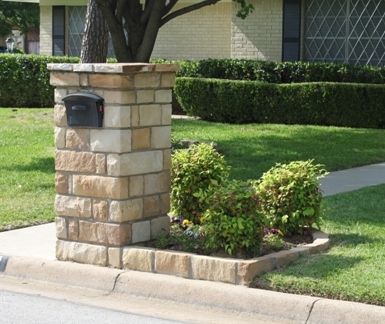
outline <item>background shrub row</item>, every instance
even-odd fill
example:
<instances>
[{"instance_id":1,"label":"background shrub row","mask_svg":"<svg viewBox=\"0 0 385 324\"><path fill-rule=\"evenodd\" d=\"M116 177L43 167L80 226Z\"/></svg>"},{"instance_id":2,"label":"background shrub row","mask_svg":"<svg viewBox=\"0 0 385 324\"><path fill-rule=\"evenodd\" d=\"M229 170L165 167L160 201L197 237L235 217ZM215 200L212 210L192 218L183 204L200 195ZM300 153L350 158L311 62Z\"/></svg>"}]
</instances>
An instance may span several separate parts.
<instances>
[{"instance_id":1,"label":"background shrub row","mask_svg":"<svg viewBox=\"0 0 385 324\"><path fill-rule=\"evenodd\" d=\"M380 83L385 83L385 67L363 66L353 66L345 64L329 63L303 62L274 62L239 59L208 59L197 61L178 61L180 68L177 76L184 77L194 77L260 81L272 83L327 82L369 83L373 84Z\"/></svg>"},{"instance_id":2,"label":"background shrub row","mask_svg":"<svg viewBox=\"0 0 385 324\"><path fill-rule=\"evenodd\" d=\"M337 83L312 83L272 84L253 81L241 81L195 78L177 78L175 91L179 101L187 113L210 121L236 123L274 123L328 125L354 127L385 128L385 85Z\"/></svg>"},{"instance_id":3,"label":"background shrub row","mask_svg":"<svg viewBox=\"0 0 385 324\"><path fill-rule=\"evenodd\" d=\"M55 57L31 55L1 54L0 57L0 107L53 107L54 101L54 90L49 84L49 74L47 67L47 63L79 63L79 58L59 57Z\"/></svg>"}]
</instances>

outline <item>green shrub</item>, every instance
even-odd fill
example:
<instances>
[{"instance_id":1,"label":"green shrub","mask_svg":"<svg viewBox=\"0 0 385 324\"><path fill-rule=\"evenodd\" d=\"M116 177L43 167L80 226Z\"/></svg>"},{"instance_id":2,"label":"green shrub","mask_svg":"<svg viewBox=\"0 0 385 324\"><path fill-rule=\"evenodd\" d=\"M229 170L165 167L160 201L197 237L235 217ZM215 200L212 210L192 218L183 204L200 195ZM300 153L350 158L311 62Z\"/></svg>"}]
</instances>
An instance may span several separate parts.
<instances>
[{"instance_id":1,"label":"green shrub","mask_svg":"<svg viewBox=\"0 0 385 324\"><path fill-rule=\"evenodd\" d=\"M244 80L259 81L273 83L285 83L322 82L375 83L381 84L385 83L385 68L372 66L356 66L345 64L336 63L302 62L276 62L262 61L243 59L205 59L198 61L175 61L175 63L179 63L181 67L177 75L180 77L190 77L213 78L236 80Z\"/></svg>"},{"instance_id":2,"label":"green shrub","mask_svg":"<svg viewBox=\"0 0 385 324\"><path fill-rule=\"evenodd\" d=\"M319 179L326 173L322 166L313 164L313 161L295 161L288 164L278 164L263 175L261 179L256 184L256 188L260 202L260 210L268 219L272 228L278 228L283 234L294 234L299 233L315 225L319 226L321 215L320 207L322 198L322 194L319 187Z\"/></svg>"},{"instance_id":3,"label":"green shrub","mask_svg":"<svg viewBox=\"0 0 385 324\"><path fill-rule=\"evenodd\" d=\"M171 185L171 205L173 214L180 216L191 221L195 224L199 224L201 215L206 209L208 205L208 200L212 192L218 188L228 177L229 173L229 169L223 157L210 144L203 144L194 145L185 150L177 150L172 156Z\"/></svg>"},{"instance_id":4,"label":"green shrub","mask_svg":"<svg viewBox=\"0 0 385 324\"><path fill-rule=\"evenodd\" d=\"M54 90L49 83L49 74L47 67L47 63L75 63L79 62L79 58L59 57L29 55L7 54L0 54L0 106L5 107L53 107L54 103Z\"/></svg>"},{"instance_id":5,"label":"green shrub","mask_svg":"<svg viewBox=\"0 0 385 324\"><path fill-rule=\"evenodd\" d=\"M273 123L327 125L352 127L385 128L385 85L354 84L346 83L309 83L273 84L250 81L239 81L212 79L190 78L177 78L175 92L184 110L190 115L198 116L205 120L232 123Z\"/></svg>"},{"instance_id":6,"label":"green shrub","mask_svg":"<svg viewBox=\"0 0 385 324\"><path fill-rule=\"evenodd\" d=\"M254 256L258 254L263 234L263 227L265 223L264 217L258 213L258 205L259 201L255 191L250 184L237 181L232 181L217 189L213 194L210 200L210 204L207 209L202 218L202 225L204 230L206 248L210 250L217 250L224 249L227 254L234 255L239 255Z\"/></svg>"}]
</instances>

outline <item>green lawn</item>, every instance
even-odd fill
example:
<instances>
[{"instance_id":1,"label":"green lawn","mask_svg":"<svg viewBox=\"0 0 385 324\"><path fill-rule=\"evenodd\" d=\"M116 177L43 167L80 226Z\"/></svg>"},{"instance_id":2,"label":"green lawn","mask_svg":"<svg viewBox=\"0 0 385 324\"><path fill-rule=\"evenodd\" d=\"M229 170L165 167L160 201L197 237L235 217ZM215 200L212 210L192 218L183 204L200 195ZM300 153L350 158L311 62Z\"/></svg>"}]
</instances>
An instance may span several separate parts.
<instances>
[{"instance_id":1,"label":"green lawn","mask_svg":"<svg viewBox=\"0 0 385 324\"><path fill-rule=\"evenodd\" d=\"M15 111L8 109L0 109L0 226L1 230L49 221L53 219L54 183L54 162L53 155L54 151L53 134L52 110L44 109L19 109Z\"/></svg>"},{"instance_id":2,"label":"green lawn","mask_svg":"<svg viewBox=\"0 0 385 324\"><path fill-rule=\"evenodd\" d=\"M385 306L385 185L381 185L326 198L324 205L327 211L322 229L331 235L332 248L326 253L304 257L284 269L266 274L256 280L256 286L286 292L303 294L370 303Z\"/></svg>"},{"instance_id":3,"label":"green lawn","mask_svg":"<svg viewBox=\"0 0 385 324\"><path fill-rule=\"evenodd\" d=\"M173 120L173 135L175 139L191 139L216 141L232 168L232 177L240 179L257 178L265 171L277 162L287 162L293 160L314 158L317 162L326 164L328 170L332 170L381 161L385 161L385 151L384 130L302 126L266 125L230 125L187 120ZM53 220L54 181L53 132L52 109L10 109L0 108L0 230Z\"/></svg>"},{"instance_id":4,"label":"green lawn","mask_svg":"<svg viewBox=\"0 0 385 324\"><path fill-rule=\"evenodd\" d=\"M328 171L337 170L356 166L385 161L385 130L310 126L293 126L264 124L233 125L186 120L175 120L173 124L173 136L176 140L181 139L191 139L217 142L226 159L232 167L232 177L240 179L258 178L273 165L277 162L286 162L297 160L315 159L317 163L325 164Z\"/></svg>"}]
</instances>

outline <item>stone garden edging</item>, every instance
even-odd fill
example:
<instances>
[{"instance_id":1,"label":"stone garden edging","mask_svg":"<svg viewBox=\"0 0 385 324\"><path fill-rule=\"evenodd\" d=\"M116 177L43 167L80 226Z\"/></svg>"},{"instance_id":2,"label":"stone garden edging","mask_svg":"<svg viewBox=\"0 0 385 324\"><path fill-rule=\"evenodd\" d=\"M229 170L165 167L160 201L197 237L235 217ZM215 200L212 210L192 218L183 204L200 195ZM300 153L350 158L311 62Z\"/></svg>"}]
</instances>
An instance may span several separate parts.
<instances>
[{"instance_id":1,"label":"stone garden edging","mask_svg":"<svg viewBox=\"0 0 385 324\"><path fill-rule=\"evenodd\" d=\"M189 253L136 246L124 247L122 250L122 269L157 273L171 275L191 279L214 281L249 286L255 276L263 273L286 265L298 259L300 256L312 254L324 251L328 248L330 243L328 235L322 232L318 231L313 233L313 243L293 248L289 250L285 250L252 259L244 259L224 258L200 255Z\"/></svg>"}]
</instances>

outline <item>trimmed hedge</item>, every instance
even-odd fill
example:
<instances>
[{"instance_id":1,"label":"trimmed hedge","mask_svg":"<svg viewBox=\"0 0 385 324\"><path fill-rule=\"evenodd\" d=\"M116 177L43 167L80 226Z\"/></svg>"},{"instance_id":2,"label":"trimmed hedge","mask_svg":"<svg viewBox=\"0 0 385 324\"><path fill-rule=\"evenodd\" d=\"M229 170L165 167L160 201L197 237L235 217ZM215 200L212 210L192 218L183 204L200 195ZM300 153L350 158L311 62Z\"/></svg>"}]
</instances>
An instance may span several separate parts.
<instances>
[{"instance_id":1,"label":"trimmed hedge","mask_svg":"<svg viewBox=\"0 0 385 324\"><path fill-rule=\"evenodd\" d=\"M345 64L331 63L303 62L274 62L239 59L207 59L198 61L175 61L180 64L179 77L191 77L212 78L238 80L245 80L260 81L272 83L288 83L319 82L339 82L380 84L385 83L385 68L372 66L354 66Z\"/></svg>"},{"instance_id":2,"label":"trimmed hedge","mask_svg":"<svg viewBox=\"0 0 385 324\"><path fill-rule=\"evenodd\" d=\"M78 63L80 59L72 57L58 57L31 55L5 54L0 54L0 107L53 107L54 103L54 90L49 84L49 74L47 67L47 63Z\"/></svg>"},{"instance_id":3,"label":"trimmed hedge","mask_svg":"<svg viewBox=\"0 0 385 324\"><path fill-rule=\"evenodd\" d=\"M191 78L177 78L175 91L178 99L185 111L190 115L198 116L205 120L220 122L237 123L273 123L327 125L355 127L378 128L385 128L385 85L356 84L342 83L309 83L273 84L251 81L236 81L213 79Z\"/></svg>"}]
</instances>

